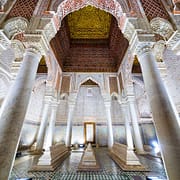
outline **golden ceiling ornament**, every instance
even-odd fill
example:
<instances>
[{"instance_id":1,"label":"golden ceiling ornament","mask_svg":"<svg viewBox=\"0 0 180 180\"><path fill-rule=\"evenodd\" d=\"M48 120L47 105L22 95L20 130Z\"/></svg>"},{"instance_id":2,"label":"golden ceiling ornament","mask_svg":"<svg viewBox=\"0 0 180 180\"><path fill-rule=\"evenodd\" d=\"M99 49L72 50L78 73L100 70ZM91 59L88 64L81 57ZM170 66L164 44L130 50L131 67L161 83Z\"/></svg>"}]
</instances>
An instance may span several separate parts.
<instances>
[{"instance_id":1,"label":"golden ceiling ornament","mask_svg":"<svg viewBox=\"0 0 180 180\"><path fill-rule=\"evenodd\" d=\"M70 31L70 37L73 39L107 39L109 36L110 27L112 15L104 11L99 9L92 6L88 6L69 14L67 17L68 19L68 23Z\"/></svg>"}]
</instances>

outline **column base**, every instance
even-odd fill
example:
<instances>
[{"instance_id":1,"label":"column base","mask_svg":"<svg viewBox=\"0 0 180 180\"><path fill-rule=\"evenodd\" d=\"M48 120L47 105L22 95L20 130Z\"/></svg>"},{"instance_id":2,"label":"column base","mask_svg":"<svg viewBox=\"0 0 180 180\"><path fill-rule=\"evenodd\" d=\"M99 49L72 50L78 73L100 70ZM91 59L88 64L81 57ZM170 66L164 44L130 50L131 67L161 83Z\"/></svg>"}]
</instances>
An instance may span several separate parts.
<instances>
[{"instance_id":1,"label":"column base","mask_svg":"<svg viewBox=\"0 0 180 180\"><path fill-rule=\"evenodd\" d=\"M40 155L44 153L43 150L32 150L34 151L30 151L28 152L32 155Z\"/></svg>"},{"instance_id":2,"label":"column base","mask_svg":"<svg viewBox=\"0 0 180 180\"><path fill-rule=\"evenodd\" d=\"M140 155L144 155L149 153L143 150L137 150L136 148L135 152Z\"/></svg>"}]
</instances>

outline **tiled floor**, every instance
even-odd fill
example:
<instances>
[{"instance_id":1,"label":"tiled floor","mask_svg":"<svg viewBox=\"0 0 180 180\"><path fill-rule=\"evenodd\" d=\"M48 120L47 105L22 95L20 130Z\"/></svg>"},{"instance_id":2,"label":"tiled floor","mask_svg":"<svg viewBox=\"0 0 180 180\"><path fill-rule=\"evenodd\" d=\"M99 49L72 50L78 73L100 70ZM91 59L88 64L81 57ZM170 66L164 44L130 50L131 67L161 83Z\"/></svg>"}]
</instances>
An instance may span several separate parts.
<instances>
[{"instance_id":1,"label":"tiled floor","mask_svg":"<svg viewBox=\"0 0 180 180\"><path fill-rule=\"evenodd\" d=\"M153 158L150 156L139 156L140 159L143 164L150 169L150 172L125 172L118 167L111 159L107 154L108 151L107 148L100 148L95 150L97 159L99 160L101 167L101 171L97 172L78 172L77 169L79 163L81 158L82 152L72 152L70 156L64 161L62 165L57 168L54 172L29 172L28 174L28 171L32 165L32 164L37 162L37 156L29 156L29 158L25 157L20 158L16 160L14 167L12 171L10 180L14 180L18 178L29 177L30 177L35 180L145 180L146 176L150 175L158 177L158 179L162 179L165 180L166 178L165 172L162 163L160 159Z\"/></svg>"}]
</instances>

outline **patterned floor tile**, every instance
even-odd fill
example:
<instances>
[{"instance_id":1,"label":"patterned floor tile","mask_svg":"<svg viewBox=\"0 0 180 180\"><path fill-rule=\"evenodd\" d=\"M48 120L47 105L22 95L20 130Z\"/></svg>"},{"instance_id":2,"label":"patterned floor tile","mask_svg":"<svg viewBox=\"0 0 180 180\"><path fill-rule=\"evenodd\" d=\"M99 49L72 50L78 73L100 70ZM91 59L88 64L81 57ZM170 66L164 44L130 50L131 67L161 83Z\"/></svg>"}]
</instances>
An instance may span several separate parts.
<instances>
[{"instance_id":1,"label":"patterned floor tile","mask_svg":"<svg viewBox=\"0 0 180 180\"><path fill-rule=\"evenodd\" d=\"M33 179L34 180L145 180L146 178L149 174L157 176L160 179L166 180L166 176L162 162L158 159L149 158L148 156L139 156L141 162L148 167L151 171L150 173L144 172L125 172L117 166L117 164L108 156L108 152L107 148L97 148L99 149L95 149L96 156L101 166L101 171L95 172L80 172L77 170L82 154L82 152L72 152L70 156L53 172L45 172L41 171L37 172L28 172L28 171L33 164L36 164L39 157L37 156L32 157L26 160L27 161L23 160L21 164L20 161L14 166L12 171L10 180L15 180L18 178L28 177Z\"/></svg>"}]
</instances>

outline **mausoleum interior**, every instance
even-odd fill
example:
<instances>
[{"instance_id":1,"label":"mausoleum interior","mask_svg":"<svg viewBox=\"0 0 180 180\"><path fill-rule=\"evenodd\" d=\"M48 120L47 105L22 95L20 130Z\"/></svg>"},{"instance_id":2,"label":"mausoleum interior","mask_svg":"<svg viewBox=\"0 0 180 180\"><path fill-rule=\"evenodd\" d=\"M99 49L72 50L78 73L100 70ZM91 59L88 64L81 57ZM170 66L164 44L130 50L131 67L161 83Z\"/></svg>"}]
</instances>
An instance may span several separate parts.
<instances>
[{"instance_id":1,"label":"mausoleum interior","mask_svg":"<svg viewBox=\"0 0 180 180\"><path fill-rule=\"evenodd\" d=\"M180 180L180 62L180 0L174 0L0 0L0 180L36 179L51 180L96 180L103 179L112 180L116 179L123 180Z\"/></svg>"}]
</instances>

